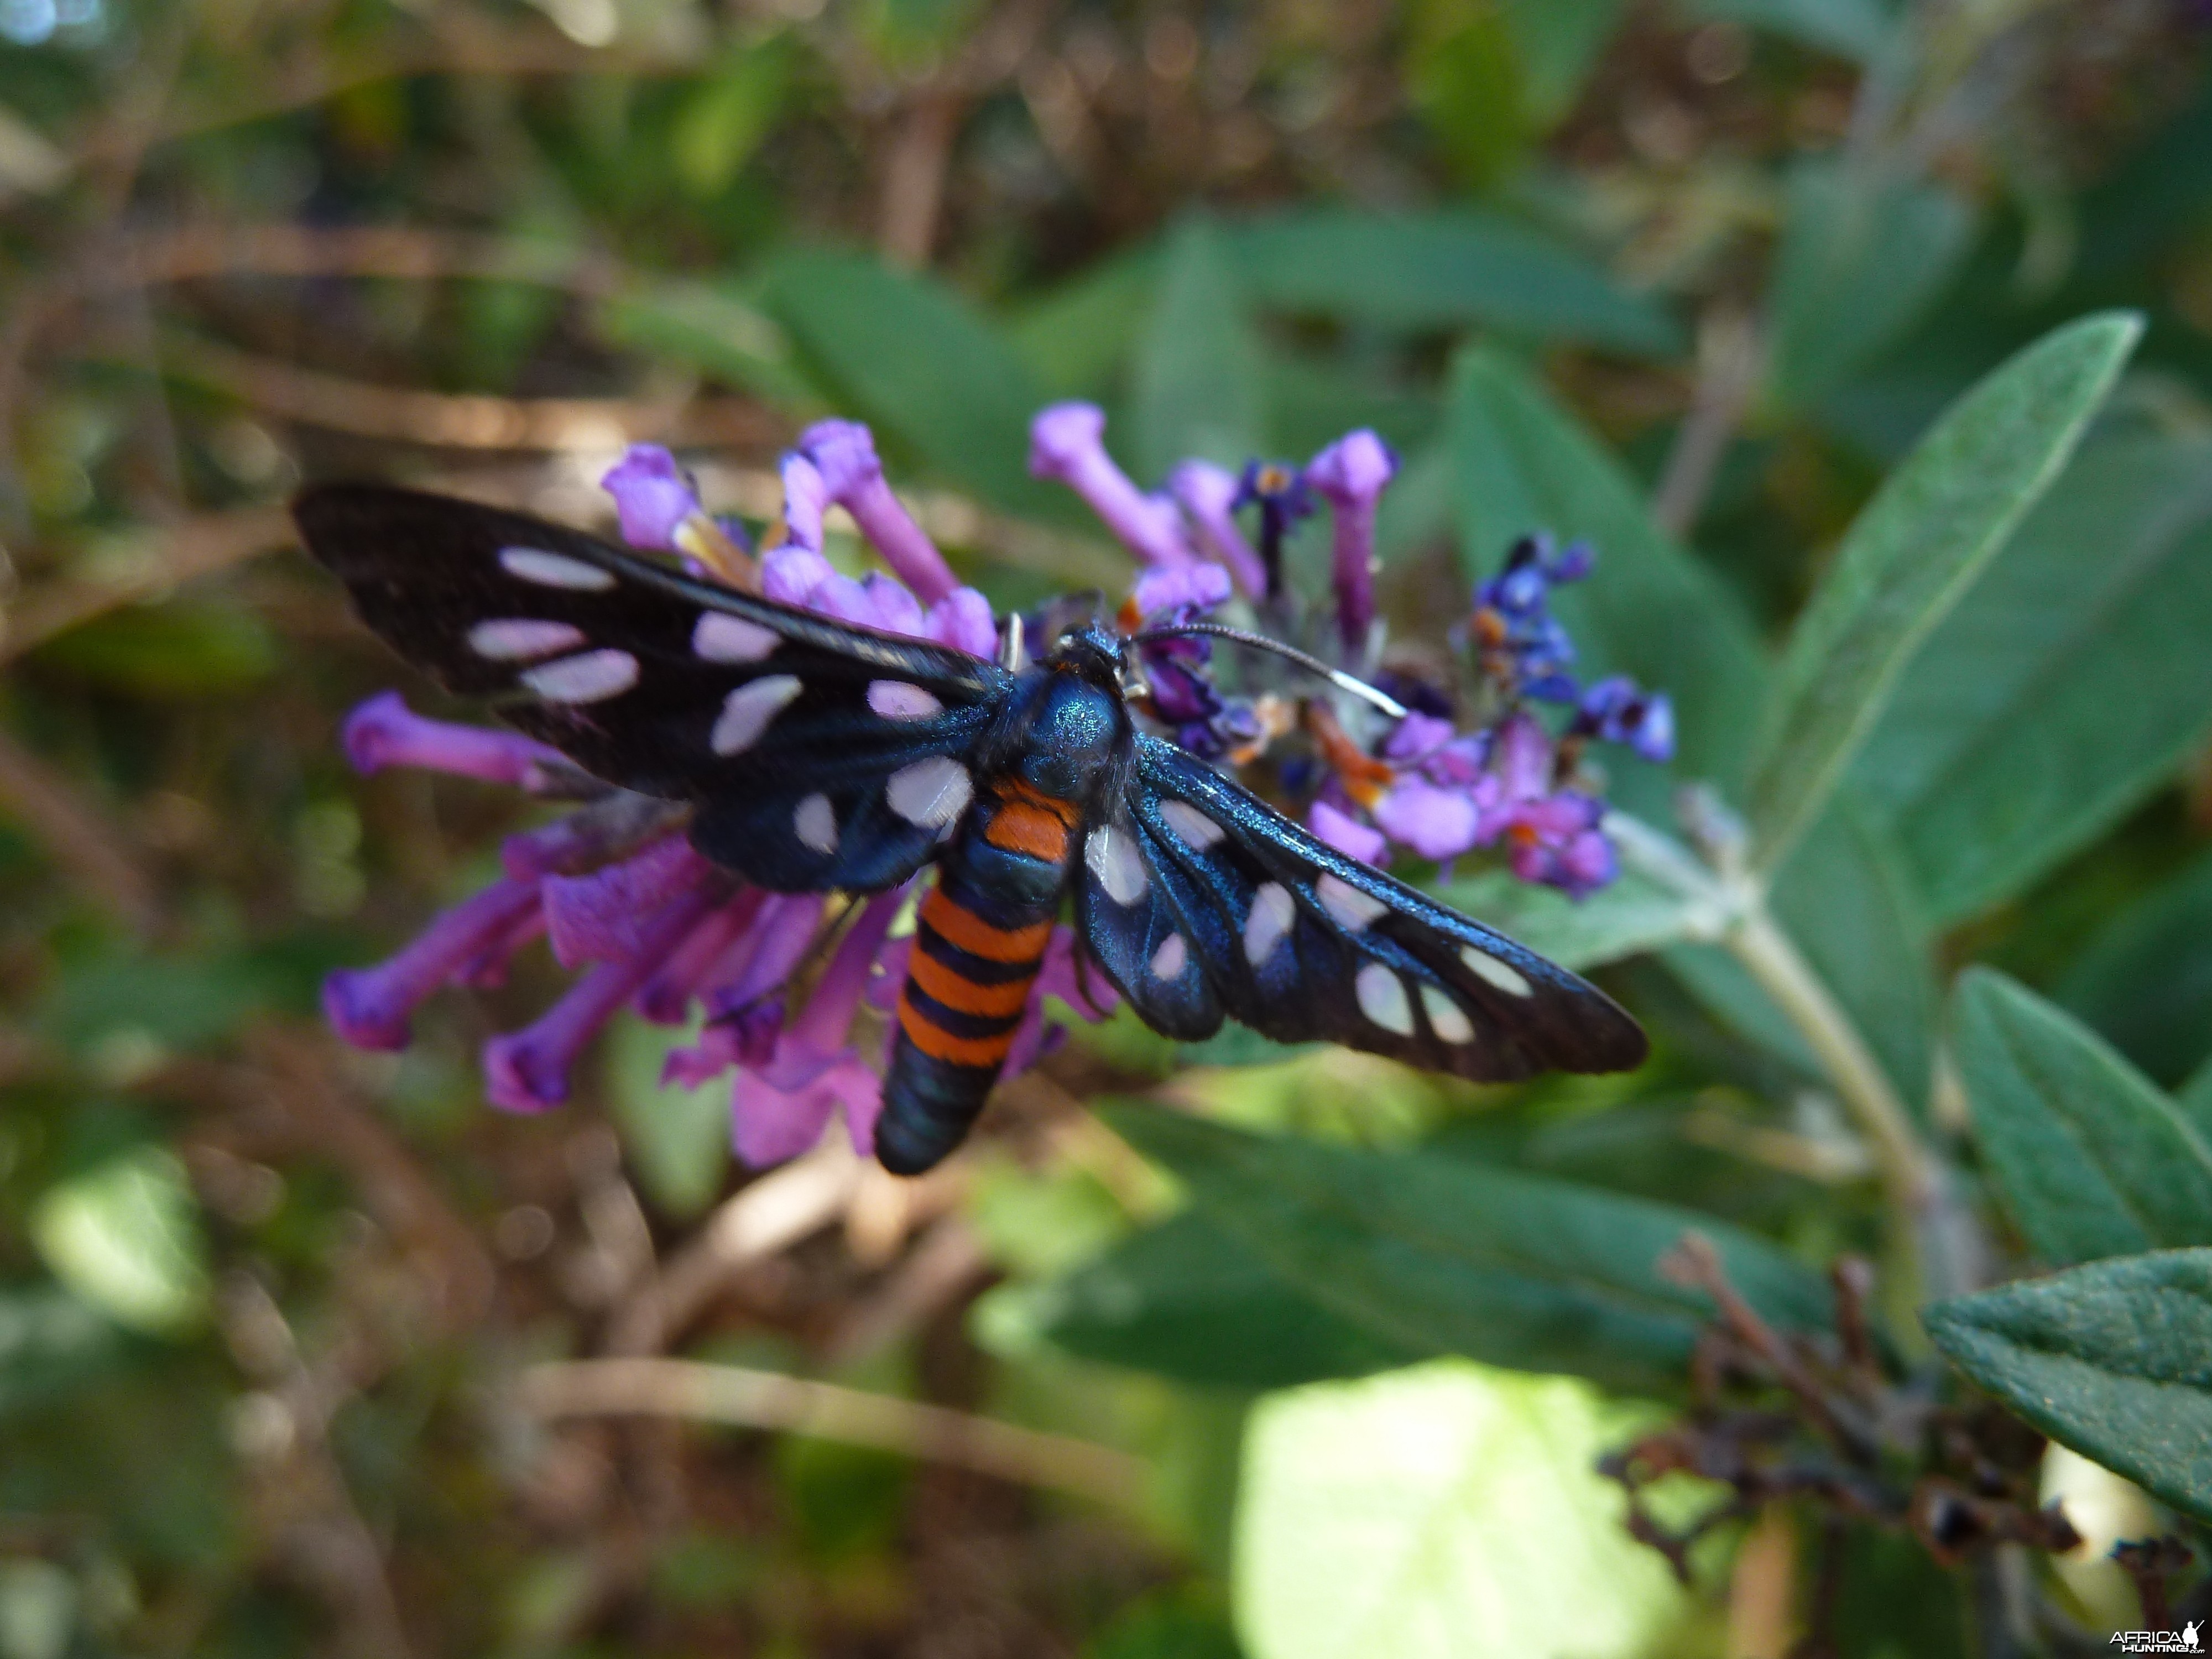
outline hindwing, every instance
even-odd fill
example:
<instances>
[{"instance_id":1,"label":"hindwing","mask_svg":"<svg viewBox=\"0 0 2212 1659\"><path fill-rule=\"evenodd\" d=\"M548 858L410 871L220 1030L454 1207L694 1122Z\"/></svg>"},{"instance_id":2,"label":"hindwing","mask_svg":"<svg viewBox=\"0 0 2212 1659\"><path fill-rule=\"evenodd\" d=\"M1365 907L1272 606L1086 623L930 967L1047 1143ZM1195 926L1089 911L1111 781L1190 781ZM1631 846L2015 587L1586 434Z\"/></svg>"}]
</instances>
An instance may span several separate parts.
<instances>
[{"instance_id":1,"label":"hindwing","mask_svg":"<svg viewBox=\"0 0 2212 1659\"><path fill-rule=\"evenodd\" d=\"M1079 921L1096 960L1150 1024L1182 1040L1206 1037L1228 1016L1280 1042L1324 1040L1475 1080L1510 1080L1551 1068L1593 1073L1631 1068L1643 1061L1647 1043L1637 1023L1595 988L1551 962L1369 866L1336 852L1236 784L1167 742L1139 734L1127 793L1088 828L1078 888Z\"/></svg>"},{"instance_id":2,"label":"hindwing","mask_svg":"<svg viewBox=\"0 0 2212 1659\"><path fill-rule=\"evenodd\" d=\"M574 530L477 503L378 486L330 485L305 491L293 509L311 552L344 582L368 627L450 692L490 699L500 715L607 782L650 795L698 803L691 837L704 855L770 890L884 889L909 876L957 823L970 796L972 757L1002 707L1012 678L1002 668L944 646L848 625L706 582Z\"/></svg>"}]
</instances>

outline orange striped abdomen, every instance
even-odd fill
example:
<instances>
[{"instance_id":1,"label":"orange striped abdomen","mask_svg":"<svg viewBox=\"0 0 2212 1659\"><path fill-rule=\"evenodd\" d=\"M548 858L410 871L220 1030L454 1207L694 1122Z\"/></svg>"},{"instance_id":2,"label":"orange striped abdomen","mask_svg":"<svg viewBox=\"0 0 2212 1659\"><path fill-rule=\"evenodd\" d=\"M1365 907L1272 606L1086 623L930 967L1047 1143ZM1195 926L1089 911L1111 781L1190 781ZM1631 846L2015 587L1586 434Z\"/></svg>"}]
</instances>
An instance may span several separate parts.
<instances>
[{"instance_id":1,"label":"orange striped abdomen","mask_svg":"<svg viewBox=\"0 0 2212 1659\"><path fill-rule=\"evenodd\" d=\"M895 1173L917 1173L936 1164L963 1139L998 1077L1025 1014L1060 909L1078 811L1017 781L993 781L939 862L938 883L921 903L877 1135L878 1156Z\"/></svg>"}]
</instances>

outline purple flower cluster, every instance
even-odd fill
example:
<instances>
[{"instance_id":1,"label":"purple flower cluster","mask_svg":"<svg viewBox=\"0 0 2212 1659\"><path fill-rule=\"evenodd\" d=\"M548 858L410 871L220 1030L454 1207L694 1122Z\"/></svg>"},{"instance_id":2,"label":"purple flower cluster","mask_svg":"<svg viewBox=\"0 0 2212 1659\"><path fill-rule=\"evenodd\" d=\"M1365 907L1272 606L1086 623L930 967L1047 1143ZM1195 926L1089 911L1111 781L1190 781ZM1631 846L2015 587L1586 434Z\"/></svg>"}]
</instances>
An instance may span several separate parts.
<instances>
[{"instance_id":1,"label":"purple flower cluster","mask_svg":"<svg viewBox=\"0 0 2212 1659\"><path fill-rule=\"evenodd\" d=\"M335 972L324 986L324 1008L339 1034L362 1048L404 1048L414 1010L441 987L497 984L517 952L543 936L562 966L581 970L569 990L526 1029L491 1039L482 1055L489 1098L508 1110L540 1111L568 1098L569 1073L592 1038L625 1005L654 1022L678 1025L703 1012L699 1042L671 1054L663 1079L694 1087L732 1073L734 1141L741 1157L759 1166L807 1151L841 1108L856 1151L870 1152L880 1103L881 1054L865 1052L857 1031L863 1006L890 1011L902 982L911 932L896 928L915 884L869 897L770 894L747 886L694 853L684 834L681 808L595 783L556 751L520 734L426 720L388 692L357 708L343 728L345 751L362 773L402 764L457 774L584 803L567 815L504 842L501 879L441 915L398 955L372 969ZM757 565L731 529L706 514L691 484L665 450L637 446L606 477L626 540L682 555L694 570L839 619L992 655L998 638L989 603L957 579L887 484L866 428L830 421L811 428L782 463L785 510ZM1007 1066L1010 1073L1030 1065L1046 1045L1046 994L1095 1018L1110 988L1077 986L1071 934L1059 929ZM896 573L854 580L836 571L823 555L823 518L831 505L842 506Z\"/></svg>"},{"instance_id":2,"label":"purple flower cluster","mask_svg":"<svg viewBox=\"0 0 2212 1659\"><path fill-rule=\"evenodd\" d=\"M423 766L578 803L570 812L504 842L501 879L434 919L418 938L380 966L331 975L324 1006L340 1035L364 1048L404 1047L414 1010L441 987L496 984L516 953L542 937L577 980L540 1019L484 1047L487 1094L500 1107L536 1112L567 1098L570 1071L593 1036L623 1006L665 1025L704 1019L697 1042L670 1054L665 1079L693 1087L730 1074L736 1149L756 1166L804 1152L841 1109L855 1149L868 1153L880 1108L881 1048L860 1036L863 1010L893 1009L904 977L915 882L874 896L769 894L696 854L684 836L685 808L599 784L553 750L518 734L428 720L386 692L353 712L343 739L357 769ZM1656 760L1672 752L1669 705L1618 677L1577 688L1571 642L1548 609L1551 588L1589 574L1589 551L1530 538L1478 591L1468 635L1487 722L1462 732L1443 695L1408 684L1412 714L1351 738L1310 678L1294 690L1218 685L1211 641L1189 637L1147 642L1141 712L1194 751L1231 765L1254 760L1304 718L1322 764L1302 767L1308 823L1353 857L1380 863L1393 842L1436 861L1496 847L1519 878L1586 894L1614 873L1599 799L1578 780L1581 748L1591 739L1625 744ZM1397 460L1371 431L1349 433L1301 467L1255 462L1239 477L1200 459L1175 467L1164 493L1141 490L1110 459L1098 409L1069 403L1043 410L1033 422L1030 469L1074 489L1138 561L1139 573L1119 618L1126 632L1198 621L1242 601L1283 628L1300 625L1281 568L1289 530L1324 500L1332 512L1331 625L1305 631L1334 639L1339 663L1364 672L1375 655L1376 515ZM782 459L783 509L753 558L740 526L712 518L668 452L640 445L605 476L627 541L678 556L692 571L834 618L993 656L1000 634L988 601L958 579L889 485L866 427L832 420L811 427ZM1058 928L1006 1070L1018 1073L1045 1048L1047 994L1093 1019L1104 1012L1077 972L1074 937ZM825 557L823 520L842 506L890 569L854 579ZM1571 703L1575 713L1556 739L1534 717L1529 700Z\"/></svg>"}]
</instances>

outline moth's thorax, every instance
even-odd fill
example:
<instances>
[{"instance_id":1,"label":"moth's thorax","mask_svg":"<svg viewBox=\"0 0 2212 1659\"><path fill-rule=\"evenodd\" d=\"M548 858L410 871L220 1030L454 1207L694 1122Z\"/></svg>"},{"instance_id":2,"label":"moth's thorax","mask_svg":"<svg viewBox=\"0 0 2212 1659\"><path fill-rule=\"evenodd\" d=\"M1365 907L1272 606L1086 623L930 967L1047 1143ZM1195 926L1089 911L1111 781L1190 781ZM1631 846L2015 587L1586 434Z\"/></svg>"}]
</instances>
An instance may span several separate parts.
<instances>
[{"instance_id":1,"label":"moth's thorax","mask_svg":"<svg viewBox=\"0 0 2212 1659\"><path fill-rule=\"evenodd\" d=\"M1057 666L1043 670L1022 738L1006 769L1011 776L1041 795L1086 808L1109 772L1127 720L1119 697L1073 667Z\"/></svg>"}]
</instances>

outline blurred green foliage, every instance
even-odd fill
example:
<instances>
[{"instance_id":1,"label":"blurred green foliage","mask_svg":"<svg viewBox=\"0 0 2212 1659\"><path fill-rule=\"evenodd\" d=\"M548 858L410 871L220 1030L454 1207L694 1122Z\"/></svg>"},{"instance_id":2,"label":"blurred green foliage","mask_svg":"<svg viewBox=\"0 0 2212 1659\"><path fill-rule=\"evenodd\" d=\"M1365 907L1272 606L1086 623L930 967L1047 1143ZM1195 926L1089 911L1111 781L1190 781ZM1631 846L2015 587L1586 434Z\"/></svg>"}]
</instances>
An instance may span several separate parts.
<instances>
[{"instance_id":1,"label":"blurred green foliage","mask_svg":"<svg viewBox=\"0 0 2212 1659\"><path fill-rule=\"evenodd\" d=\"M0 0L0 1659L130 1654L1077 1654L1090 1659L1772 1653L1817 1626L1846 1654L2007 1653L2104 1632L2052 1574L1941 1566L1915 1538L1785 1505L1777 1550L1720 1528L1674 1583L1591 1466L1681 1399L1711 1299L1664 1264L1692 1228L1779 1328L1829 1331L1823 1269L1845 1251L1879 1259L1883 1351L1930 1400L1973 1384L2155 1497L2184 1534L2212 1518L2204 1248L2212 1236L2212 21L2198 0L1272 0L1245 6L1046 0ZM313 1021L321 972L374 957L483 879L518 807L492 789L343 767L335 721L398 671L290 545L278 504L304 477L390 476L589 520L597 473L632 438L674 443L716 507L769 518L780 445L823 413L866 419L930 532L1000 604L1127 580L1124 556L1024 465L1034 410L1067 396L1103 403L1117 454L1147 487L1181 457L1298 456L1368 424L1402 454L1381 532L1393 647L1419 664L1517 535L1591 538L1599 574L1560 599L1585 660L1673 694L1682 757L1613 778L1628 873L1584 905L1467 866L1439 890L1618 992L1656 1036L1644 1073L1479 1091L1232 1032L1183 1053L1122 1018L1003 1092L975 1153L910 1188L821 1157L765 1177L732 1169L716 1092L660 1089L665 1032L621 1026L564 1113L496 1120L482 1109L473 1045L545 1002L552 970L426 1009L404 1055L343 1053ZM533 1407L531 1366L659 1353L849 1387L868 1424L1030 1429L1024 1481L816 1422L818 1436ZM1712 1499L1686 1482L1659 1505L1678 1524Z\"/></svg>"}]
</instances>

